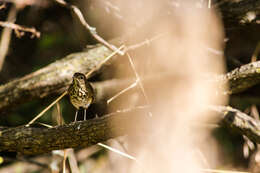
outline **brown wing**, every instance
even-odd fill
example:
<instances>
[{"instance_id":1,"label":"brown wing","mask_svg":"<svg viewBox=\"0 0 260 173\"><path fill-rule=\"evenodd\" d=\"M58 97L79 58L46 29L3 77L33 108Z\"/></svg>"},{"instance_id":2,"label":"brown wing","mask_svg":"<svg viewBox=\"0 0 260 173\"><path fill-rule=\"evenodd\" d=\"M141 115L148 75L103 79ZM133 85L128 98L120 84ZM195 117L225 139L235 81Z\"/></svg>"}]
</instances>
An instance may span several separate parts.
<instances>
[{"instance_id":1,"label":"brown wing","mask_svg":"<svg viewBox=\"0 0 260 173\"><path fill-rule=\"evenodd\" d=\"M89 97L93 98L92 99L92 104L95 100L95 92L91 84L92 83L89 83L86 79L85 81L87 90L89 91Z\"/></svg>"}]
</instances>

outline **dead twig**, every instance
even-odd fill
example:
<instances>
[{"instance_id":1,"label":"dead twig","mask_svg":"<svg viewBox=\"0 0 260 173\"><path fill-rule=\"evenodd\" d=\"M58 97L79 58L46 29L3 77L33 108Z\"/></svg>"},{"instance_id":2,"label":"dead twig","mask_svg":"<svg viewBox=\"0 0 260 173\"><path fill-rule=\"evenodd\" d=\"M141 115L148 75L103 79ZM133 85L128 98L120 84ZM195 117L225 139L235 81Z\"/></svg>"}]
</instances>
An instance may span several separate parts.
<instances>
[{"instance_id":1,"label":"dead twig","mask_svg":"<svg viewBox=\"0 0 260 173\"><path fill-rule=\"evenodd\" d=\"M8 51L11 38L12 33L12 29L11 29L7 27L5 27L2 32L0 43L0 70L1 70L6 56ZM7 20L9 22L15 22L16 18L16 15L17 11L15 6L12 6L12 7L9 12Z\"/></svg>"},{"instance_id":2,"label":"dead twig","mask_svg":"<svg viewBox=\"0 0 260 173\"><path fill-rule=\"evenodd\" d=\"M113 96L107 100L107 104L111 104L109 103L111 102L119 96L131 89L135 87L137 85L137 81L136 81L129 86L125 88Z\"/></svg>"},{"instance_id":3,"label":"dead twig","mask_svg":"<svg viewBox=\"0 0 260 173\"><path fill-rule=\"evenodd\" d=\"M78 18L81 23L90 33L96 40L110 49L117 52L120 55L124 55L124 52L119 50L118 49L118 48L113 45L109 43L100 36L97 33L96 28L89 25L84 18L83 15L79 9L79 8L74 5L71 5L67 3L63 0L54 0L54 1L63 6L67 8L68 8L73 11L73 12Z\"/></svg>"},{"instance_id":4,"label":"dead twig","mask_svg":"<svg viewBox=\"0 0 260 173\"><path fill-rule=\"evenodd\" d=\"M135 74L136 80L137 81L142 92L145 99L147 105L150 105L148 97L145 91L139 75L137 72L137 71L133 62L129 54L127 52L127 56L133 70ZM149 111L149 115L152 116L152 113L150 112Z\"/></svg>"},{"instance_id":5,"label":"dead twig","mask_svg":"<svg viewBox=\"0 0 260 173\"><path fill-rule=\"evenodd\" d=\"M40 36L40 32L38 31L34 28L33 27L31 28L23 26L10 22L6 22L0 21L0 26L10 28L15 30L17 37L19 37L19 38L24 35L23 32L29 32L33 35L31 36L32 38L35 37L39 38Z\"/></svg>"}]
</instances>

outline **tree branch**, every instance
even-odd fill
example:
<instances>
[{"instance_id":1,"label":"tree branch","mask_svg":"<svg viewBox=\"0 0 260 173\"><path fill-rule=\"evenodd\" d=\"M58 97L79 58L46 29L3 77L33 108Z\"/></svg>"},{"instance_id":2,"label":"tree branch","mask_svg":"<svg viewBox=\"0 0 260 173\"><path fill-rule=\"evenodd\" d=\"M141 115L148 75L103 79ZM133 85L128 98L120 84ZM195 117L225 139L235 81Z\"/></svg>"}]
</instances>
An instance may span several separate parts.
<instances>
[{"instance_id":1,"label":"tree branch","mask_svg":"<svg viewBox=\"0 0 260 173\"><path fill-rule=\"evenodd\" d=\"M152 118L147 119L147 107L138 107L134 109L125 110L110 114L103 117L84 121L75 122L68 124L51 128L20 127L2 129L0 132L0 151L17 152L24 155L33 155L45 153L55 150L69 148L87 147L109 139L124 135L131 130L133 126L139 131L144 131L142 124L137 122L143 122L150 123L154 119ZM222 115L222 119L228 127L237 130L242 135L244 135L254 142L260 143L260 121L256 120L244 113L231 107L219 106L210 106L209 109L219 113Z\"/></svg>"},{"instance_id":2,"label":"tree branch","mask_svg":"<svg viewBox=\"0 0 260 173\"><path fill-rule=\"evenodd\" d=\"M106 57L112 53L112 51L104 46L98 44L96 47L89 50L85 52L74 53L69 55L62 59L50 64L47 66L37 71L27 75L19 79L14 80L6 84L0 86L0 112L8 110L16 105L25 101L29 101L36 98L42 98L48 96L52 94L57 94L65 91L71 80L74 73L79 71L86 74L87 73L99 65Z\"/></svg>"},{"instance_id":3,"label":"tree branch","mask_svg":"<svg viewBox=\"0 0 260 173\"><path fill-rule=\"evenodd\" d=\"M222 82L229 85L229 89L227 93L230 94L238 93L243 91L259 83L260 81L260 61L255 61L257 62L254 62L247 64L235 69L228 73L219 77L217 80L217 81Z\"/></svg>"},{"instance_id":4,"label":"tree branch","mask_svg":"<svg viewBox=\"0 0 260 173\"><path fill-rule=\"evenodd\" d=\"M103 117L89 120L85 121L80 121L51 128L40 128L20 126L20 127L4 129L5 130L0 131L0 151L18 152L18 153L26 155L32 155L46 153L55 150L63 149L68 148L72 148L87 147L109 139L124 135L133 125L137 128L141 128L141 125L138 126L137 119L142 122L145 117L145 113L146 107L138 107L134 109L125 110L114 113L109 114ZM140 116L141 113L144 116Z\"/></svg>"},{"instance_id":5,"label":"tree branch","mask_svg":"<svg viewBox=\"0 0 260 173\"><path fill-rule=\"evenodd\" d=\"M251 140L259 144L260 142L260 121L255 119L244 113L236 109L230 107L222 106L210 106L210 109L219 113L222 115L223 115L223 119L226 125L230 128L237 130L241 135L245 135L246 136Z\"/></svg>"},{"instance_id":6,"label":"tree branch","mask_svg":"<svg viewBox=\"0 0 260 173\"><path fill-rule=\"evenodd\" d=\"M260 10L260 0L248 0L232 1L220 0L216 5L222 14L222 17L225 23L233 24L235 23L239 24L240 23L244 23L240 21L242 20L246 20L248 11L249 12L251 12L255 13L256 18L257 16L257 14ZM247 21L250 22L252 21Z\"/></svg>"}]
</instances>

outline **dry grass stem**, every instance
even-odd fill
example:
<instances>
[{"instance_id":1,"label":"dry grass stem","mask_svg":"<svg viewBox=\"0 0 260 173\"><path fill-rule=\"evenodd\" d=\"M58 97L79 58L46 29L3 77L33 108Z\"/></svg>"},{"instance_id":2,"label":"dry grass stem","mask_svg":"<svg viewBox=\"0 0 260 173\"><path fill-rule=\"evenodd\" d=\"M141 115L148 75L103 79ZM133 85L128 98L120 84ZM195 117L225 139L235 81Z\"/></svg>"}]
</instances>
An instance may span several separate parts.
<instances>
[{"instance_id":1,"label":"dry grass stem","mask_svg":"<svg viewBox=\"0 0 260 173\"><path fill-rule=\"evenodd\" d=\"M133 88L137 85L138 81L136 80L135 82L126 88L122 90L115 95L111 97L111 98L107 100L107 104L109 104L115 99L124 93Z\"/></svg>"},{"instance_id":2,"label":"dry grass stem","mask_svg":"<svg viewBox=\"0 0 260 173\"><path fill-rule=\"evenodd\" d=\"M39 118L46 112L54 105L60 100L67 94L67 91L66 91L54 101L41 112L27 124L26 123L26 127L28 127L33 123Z\"/></svg>"},{"instance_id":3,"label":"dry grass stem","mask_svg":"<svg viewBox=\"0 0 260 173\"><path fill-rule=\"evenodd\" d=\"M124 157L128 158L137 162L139 161L135 158L135 157L128 154L124 152L118 150L114 148L102 143L100 143L96 144L102 147L118 154Z\"/></svg>"},{"instance_id":4,"label":"dry grass stem","mask_svg":"<svg viewBox=\"0 0 260 173\"><path fill-rule=\"evenodd\" d=\"M146 104L149 105L150 105L149 100L147 94L146 94L142 83L139 75L138 74L134 64L129 54L127 52L127 56L133 70L135 74L136 80L137 78L136 82L137 81L142 92L145 99ZM153 113L149 112L149 115L152 116L152 114Z\"/></svg>"},{"instance_id":5,"label":"dry grass stem","mask_svg":"<svg viewBox=\"0 0 260 173\"><path fill-rule=\"evenodd\" d=\"M113 52L100 63L94 68L91 70L86 74L86 78L90 77L92 74L92 73L96 71L100 68L102 68L100 67L104 64L120 51L124 49L125 47L125 45L120 46L117 50L116 50Z\"/></svg>"},{"instance_id":6,"label":"dry grass stem","mask_svg":"<svg viewBox=\"0 0 260 173\"><path fill-rule=\"evenodd\" d=\"M63 170L62 168L63 172L64 173L66 173L66 164L67 154L67 150L64 150L63 162L62 166L63 164Z\"/></svg>"},{"instance_id":7,"label":"dry grass stem","mask_svg":"<svg viewBox=\"0 0 260 173\"><path fill-rule=\"evenodd\" d=\"M163 33L156 35L153 37L149 39L146 39L146 40L136 44L131 45L126 47L126 51L125 52L130 50L134 50L140 47L147 45L147 46L151 44L151 42L152 42L158 39L163 37L164 36L168 34L166 33Z\"/></svg>"}]
</instances>

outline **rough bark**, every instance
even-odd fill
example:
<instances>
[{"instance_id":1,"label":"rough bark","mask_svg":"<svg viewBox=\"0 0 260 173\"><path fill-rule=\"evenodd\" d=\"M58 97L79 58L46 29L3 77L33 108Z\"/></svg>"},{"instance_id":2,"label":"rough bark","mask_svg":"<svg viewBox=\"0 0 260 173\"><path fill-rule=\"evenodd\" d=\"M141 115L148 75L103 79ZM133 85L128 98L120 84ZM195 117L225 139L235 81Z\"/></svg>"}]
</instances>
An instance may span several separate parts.
<instances>
[{"instance_id":1,"label":"rough bark","mask_svg":"<svg viewBox=\"0 0 260 173\"><path fill-rule=\"evenodd\" d=\"M236 109L230 107L222 106L213 106L209 108L221 114L222 114L223 118L224 121L227 126L238 131L241 135L245 135L246 136L251 140L259 144L260 142L260 121L255 119L244 113Z\"/></svg>"},{"instance_id":2,"label":"rough bark","mask_svg":"<svg viewBox=\"0 0 260 173\"><path fill-rule=\"evenodd\" d=\"M90 146L106 140L127 134L134 126L137 131L144 132L143 125L137 122L142 122L151 123L152 118L147 119L146 108L144 107L138 108L110 114L101 118L92 119L90 120L77 122L51 128L20 127L2 129L0 132L0 151L4 151L17 152L24 155L33 155L47 153L53 150L84 147ZM243 135L247 136L252 142L260 143L260 122L240 111L230 107L220 106L211 106L210 109L222 115L222 118L227 125L229 127L236 130Z\"/></svg>"},{"instance_id":3,"label":"rough bark","mask_svg":"<svg viewBox=\"0 0 260 173\"><path fill-rule=\"evenodd\" d=\"M113 52L102 45L98 45L98 46L89 50L85 52L74 53L69 55L64 58L53 63L37 71L27 75L19 79L14 80L6 84L0 86L0 112L12 108L17 104L37 98L42 98L50 95L55 93L55 94L63 92L71 81L72 77L75 72L79 72L86 73L93 69L109 55Z\"/></svg>"},{"instance_id":4,"label":"rough bark","mask_svg":"<svg viewBox=\"0 0 260 173\"><path fill-rule=\"evenodd\" d=\"M245 22L256 23L256 20L260 18L258 17L257 16L257 15L260 11L260 0L248 0L232 1L220 0L214 5L220 10L223 19L226 24L232 24L234 27L234 24L242 24ZM246 18L248 12L254 12L256 15L256 17L253 21L244 21L247 20L247 16Z\"/></svg>"},{"instance_id":5,"label":"rough bark","mask_svg":"<svg viewBox=\"0 0 260 173\"><path fill-rule=\"evenodd\" d=\"M258 62L254 62L247 64L235 69L228 73L219 77L216 81L217 82L223 82L229 85L229 89L227 92L228 94L232 94L241 92L259 83L260 81L260 61L256 61Z\"/></svg>"},{"instance_id":6,"label":"rough bark","mask_svg":"<svg viewBox=\"0 0 260 173\"><path fill-rule=\"evenodd\" d=\"M145 108L141 107L143 108L138 108L110 114L100 118L90 119L92 120L74 122L69 124L58 126L51 128L43 128L27 127L23 126L12 128L5 129L0 131L0 151L18 152L19 154L26 155L34 155L38 154L47 153L53 150L56 150L68 148L74 148L87 147L109 139L124 135L131 127L134 123L135 128L141 128L136 121L137 117L141 123L145 116ZM141 112L144 116L140 116Z\"/></svg>"}]
</instances>

